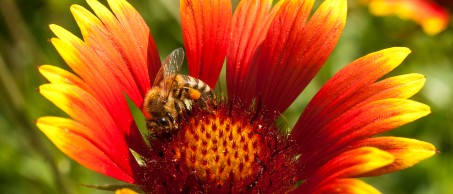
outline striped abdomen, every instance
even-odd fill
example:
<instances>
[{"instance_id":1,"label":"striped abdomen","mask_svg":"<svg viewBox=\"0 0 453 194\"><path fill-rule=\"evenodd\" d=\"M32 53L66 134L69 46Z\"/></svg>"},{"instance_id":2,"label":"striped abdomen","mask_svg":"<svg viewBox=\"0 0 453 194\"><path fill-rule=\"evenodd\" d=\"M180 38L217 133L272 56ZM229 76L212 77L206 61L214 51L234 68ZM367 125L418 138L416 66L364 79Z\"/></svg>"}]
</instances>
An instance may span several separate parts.
<instances>
[{"instance_id":1,"label":"striped abdomen","mask_svg":"<svg viewBox=\"0 0 453 194\"><path fill-rule=\"evenodd\" d=\"M187 75L177 75L175 79L176 84L177 86L173 89L174 95L172 95L176 98L182 99L182 100L186 98L193 100L202 100L206 102L213 100L214 100L215 96L214 92L213 91L207 84L200 80Z\"/></svg>"}]
</instances>

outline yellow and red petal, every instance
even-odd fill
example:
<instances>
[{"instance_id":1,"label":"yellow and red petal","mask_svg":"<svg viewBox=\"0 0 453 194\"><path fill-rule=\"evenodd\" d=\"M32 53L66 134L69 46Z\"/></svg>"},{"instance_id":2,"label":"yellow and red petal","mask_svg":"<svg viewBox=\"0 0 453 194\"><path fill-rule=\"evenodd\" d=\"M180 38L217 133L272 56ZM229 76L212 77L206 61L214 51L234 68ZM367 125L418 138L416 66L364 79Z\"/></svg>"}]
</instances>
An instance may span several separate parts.
<instances>
[{"instance_id":1,"label":"yellow and red petal","mask_svg":"<svg viewBox=\"0 0 453 194\"><path fill-rule=\"evenodd\" d=\"M83 7L74 4L71 8L72 13L81 30L86 46L91 48L98 55L104 57L100 58L102 62L96 65L106 66L104 68L109 67L111 68L108 73L114 75L113 79L117 79L123 91L131 98L134 103L139 106L143 98L137 85L122 55L121 47L118 47L119 43L114 40L114 36L97 17Z\"/></svg>"},{"instance_id":2,"label":"yellow and red petal","mask_svg":"<svg viewBox=\"0 0 453 194\"><path fill-rule=\"evenodd\" d=\"M228 48L231 30L232 10L231 1L219 0L208 0L204 1L194 0L180 0L180 13L183 35L189 68L190 75L202 80L212 88L214 88L217 82Z\"/></svg>"},{"instance_id":3,"label":"yellow and red petal","mask_svg":"<svg viewBox=\"0 0 453 194\"><path fill-rule=\"evenodd\" d=\"M429 35L435 35L445 30L449 23L449 14L447 10L439 5L435 2L430 0L404 0L400 1L390 0L365 0L369 5L369 9L372 14L380 16L396 15L403 19L408 19L412 20L421 25L425 33Z\"/></svg>"},{"instance_id":4,"label":"yellow and red petal","mask_svg":"<svg viewBox=\"0 0 453 194\"><path fill-rule=\"evenodd\" d=\"M94 49L72 34L59 26L51 25L51 30L59 37L51 39L51 41L57 50L66 62L76 74L78 74L88 87L87 91L98 100L109 113L116 123L132 149L141 154L145 154L147 151L146 145L133 120L133 118L128 106L119 80L116 79L114 74L110 73L112 70L105 62L102 56L95 52Z\"/></svg>"},{"instance_id":5,"label":"yellow and red petal","mask_svg":"<svg viewBox=\"0 0 453 194\"><path fill-rule=\"evenodd\" d=\"M307 165L311 165L312 169L303 172L309 174L314 169L331 159L348 147L356 142L387 131L413 121L430 113L430 110L428 106L417 102L405 99L386 99L367 104L358 108L347 111L336 119L328 123L313 136L305 142L301 143L300 150L307 160L302 162Z\"/></svg>"},{"instance_id":6,"label":"yellow and red petal","mask_svg":"<svg viewBox=\"0 0 453 194\"><path fill-rule=\"evenodd\" d=\"M126 182L133 183L137 182L134 176L135 171L138 170L138 165L128 149L124 141L119 140L111 141L102 140L102 133L100 133L93 131L82 124L70 119L55 117L40 117L36 123L39 129L64 153L81 164L90 169ZM114 144L115 149L111 149L108 144Z\"/></svg>"},{"instance_id":7,"label":"yellow and red petal","mask_svg":"<svg viewBox=\"0 0 453 194\"><path fill-rule=\"evenodd\" d=\"M418 163L423 160L428 158L432 156L436 153L436 148L430 143L417 140L413 139L397 137L377 137L375 138L371 138L365 139L354 144L350 147L359 147L366 146L375 147L385 151L391 154L395 157L395 161L391 164L381 168L364 174L359 176L376 176L390 173L408 168Z\"/></svg>"},{"instance_id":8,"label":"yellow and red petal","mask_svg":"<svg viewBox=\"0 0 453 194\"><path fill-rule=\"evenodd\" d=\"M151 79L152 81L160 68L160 58L156 46L149 30L145 22L138 12L125 0L109 0L108 2L116 18L112 16L108 10L101 4L94 0L89 0L88 3L96 14L101 20L105 26L114 36L113 40L117 42L120 47L119 49L125 59L127 66L132 73L135 80L139 86L142 95L142 99L150 88Z\"/></svg>"},{"instance_id":9,"label":"yellow and red petal","mask_svg":"<svg viewBox=\"0 0 453 194\"><path fill-rule=\"evenodd\" d=\"M136 71L142 71L148 69L148 73L151 81L154 79L157 73L161 66L160 57L153 37L146 23L139 13L128 2L124 0L119 1L115 0L109 0L108 2L113 12L124 29L136 48L136 52L140 55L141 54L147 62L147 68L142 66ZM144 86L148 86L149 82L144 84L143 82ZM146 78L146 75L142 75L143 78ZM148 80L141 80L146 82ZM140 72L134 72L137 74Z\"/></svg>"},{"instance_id":10,"label":"yellow and red petal","mask_svg":"<svg viewBox=\"0 0 453 194\"><path fill-rule=\"evenodd\" d=\"M110 114L106 109L96 98L86 91L76 86L67 84L44 84L39 87L39 92L75 120L85 126L89 126L90 130L95 131L101 140L108 141L119 139L123 141L121 130L117 126Z\"/></svg>"},{"instance_id":11,"label":"yellow and red petal","mask_svg":"<svg viewBox=\"0 0 453 194\"><path fill-rule=\"evenodd\" d=\"M339 155L333 158L325 164L305 181L299 188L294 191L297 193L309 193L313 192L337 179L352 178L365 173L370 172L374 170L390 164L394 161L394 156L384 151L371 147L361 147L356 149L350 150Z\"/></svg>"},{"instance_id":12,"label":"yellow and red petal","mask_svg":"<svg viewBox=\"0 0 453 194\"><path fill-rule=\"evenodd\" d=\"M249 94L241 98L250 99L258 97L262 104L269 109L282 112L289 106L312 79L327 59L336 44L339 37L345 24L347 4L345 0L325 0L307 23L314 1L290 0L283 2L274 19L262 44L258 49L249 71L246 82L248 86L242 88Z\"/></svg>"},{"instance_id":13,"label":"yellow and red petal","mask_svg":"<svg viewBox=\"0 0 453 194\"><path fill-rule=\"evenodd\" d=\"M153 79L160 65L160 60L153 40L148 28L143 20L133 7L125 1L118 1L110 2L114 15L104 6L96 0L89 0L88 3L97 15L97 17L83 7L75 5L70 8L81 30L86 44L91 47L100 56L104 63L98 65L104 65L111 68L110 71L119 82L122 89L132 100L139 108L142 104L144 95L150 87L150 74ZM148 50L153 52L148 53Z\"/></svg>"},{"instance_id":14,"label":"yellow and red petal","mask_svg":"<svg viewBox=\"0 0 453 194\"><path fill-rule=\"evenodd\" d=\"M418 92L423 86L426 80L425 76L420 74L407 74L388 78L381 81L376 82L372 84L359 89L349 98L339 97L336 99L342 102L333 102L337 103L326 110L324 115L324 122L326 123L348 110L376 101L391 98L397 98L406 99L412 96ZM341 107L337 105L341 103Z\"/></svg>"},{"instance_id":15,"label":"yellow and red petal","mask_svg":"<svg viewBox=\"0 0 453 194\"><path fill-rule=\"evenodd\" d=\"M50 28L56 34L58 38L52 38L51 41L61 56L69 66L93 90L93 95L100 99L104 99L102 103L111 103L116 101L109 95L113 91L120 91L120 86L112 74L106 73L110 71L105 65L98 65L103 62L102 58L90 47L81 40L61 27L55 25L51 25ZM111 86L106 88L105 86Z\"/></svg>"},{"instance_id":16,"label":"yellow and red petal","mask_svg":"<svg viewBox=\"0 0 453 194\"><path fill-rule=\"evenodd\" d=\"M332 181L315 190L314 193L333 194L342 194L346 193L353 194L378 194L382 193L380 192L375 188L368 184L360 180L356 179L336 179Z\"/></svg>"},{"instance_id":17,"label":"yellow and red petal","mask_svg":"<svg viewBox=\"0 0 453 194\"><path fill-rule=\"evenodd\" d=\"M117 163L122 164L124 160L125 153L129 153L129 147L126 143L121 129L106 108L102 105L100 101L91 94L81 88L74 85L58 83L53 84L45 84L39 87L39 92L48 99L65 112L76 121L82 125L85 126L84 131L79 130L79 132L88 137L93 136L90 140L92 143L97 141L96 146L100 149L112 160ZM135 160L133 161L127 161L124 165L134 166ZM84 164L90 161L85 161Z\"/></svg>"},{"instance_id":18,"label":"yellow and red petal","mask_svg":"<svg viewBox=\"0 0 453 194\"><path fill-rule=\"evenodd\" d=\"M410 52L408 48L390 48L369 54L356 60L338 72L320 89L307 106L305 110L297 122L291 134L292 138L302 143L314 136L328 123L336 118L341 114L357 105L366 101L369 103L371 99L380 100L386 97L398 98L397 93L406 93L403 91L415 91L419 89L424 82L416 80L422 79L418 76L411 76L408 80L400 78L394 78L378 83L373 83L399 65ZM393 96L385 93L391 93L395 92ZM407 84L413 82L419 84ZM388 90L389 92L381 93Z\"/></svg>"},{"instance_id":19,"label":"yellow and red petal","mask_svg":"<svg viewBox=\"0 0 453 194\"><path fill-rule=\"evenodd\" d=\"M55 66L49 65L42 65L38 68L40 72L49 82L54 83L58 83L74 85L79 87L85 90L89 89L86 85L80 78L73 74L65 70Z\"/></svg>"},{"instance_id":20,"label":"yellow and red petal","mask_svg":"<svg viewBox=\"0 0 453 194\"><path fill-rule=\"evenodd\" d=\"M360 139L363 139L378 134L382 133L413 121L422 117L430 113L430 109L427 105L410 100L404 99L384 99L367 104L359 108L350 110L346 112L336 119L329 123L321 130L321 134L328 135L321 140L331 142L331 145L347 145Z\"/></svg>"},{"instance_id":21,"label":"yellow and red petal","mask_svg":"<svg viewBox=\"0 0 453 194\"><path fill-rule=\"evenodd\" d=\"M238 94L238 92L243 92L245 91L240 89L244 84L244 78L258 46L262 43L267 33L269 27L282 2L281 0L272 8L272 0L247 0L245 1L240 1L234 13L232 23L232 33L227 56L227 68L226 75L228 91L228 95L232 98L235 96L244 96L244 94Z\"/></svg>"},{"instance_id":22,"label":"yellow and red petal","mask_svg":"<svg viewBox=\"0 0 453 194\"><path fill-rule=\"evenodd\" d=\"M411 97L415 94L420 91L426 81L426 77L421 74L414 73L410 74L403 75L387 78L383 80L372 84L368 87L366 87L354 95L358 97L353 99L361 99L359 103L354 103L356 107L370 102L388 98L397 98L406 99Z\"/></svg>"}]
</instances>

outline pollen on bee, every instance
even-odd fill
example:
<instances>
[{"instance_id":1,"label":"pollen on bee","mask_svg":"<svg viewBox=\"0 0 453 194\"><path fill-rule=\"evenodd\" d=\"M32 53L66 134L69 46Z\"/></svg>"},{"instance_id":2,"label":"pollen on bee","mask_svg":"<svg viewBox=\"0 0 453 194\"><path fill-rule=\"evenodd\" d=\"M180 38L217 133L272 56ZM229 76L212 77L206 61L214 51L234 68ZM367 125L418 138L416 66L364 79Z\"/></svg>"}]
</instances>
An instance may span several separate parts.
<instances>
[{"instance_id":1,"label":"pollen on bee","mask_svg":"<svg viewBox=\"0 0 453 194\"><path fill-rule=\"evenodd\" d=\"M199 99L201 96L201 92L200 92L197 90L193 89L189 89L188 94L189 92L189 96L190 98L196 100L194 99Z\"/></svg>"}]
</instances>

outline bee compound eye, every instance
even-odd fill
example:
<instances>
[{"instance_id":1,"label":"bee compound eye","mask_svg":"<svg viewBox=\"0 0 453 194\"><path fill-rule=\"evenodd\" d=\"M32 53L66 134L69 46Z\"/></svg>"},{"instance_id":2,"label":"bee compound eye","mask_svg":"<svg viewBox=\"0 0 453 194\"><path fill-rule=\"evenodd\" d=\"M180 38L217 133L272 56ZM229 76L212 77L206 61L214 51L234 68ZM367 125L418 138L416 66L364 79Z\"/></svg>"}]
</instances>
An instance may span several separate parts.
<instances>
[{"instance_id":1,"label":"bee compound eye","mask_svg":"<svg viewBox=\"0 0 453 194\"><path fill-rule=\"evenodd\" d=\"M164 117L156 119L156 123L157 123L162 126L168 126L169 125L169 121Z\"/></svg>"}]
</instances>

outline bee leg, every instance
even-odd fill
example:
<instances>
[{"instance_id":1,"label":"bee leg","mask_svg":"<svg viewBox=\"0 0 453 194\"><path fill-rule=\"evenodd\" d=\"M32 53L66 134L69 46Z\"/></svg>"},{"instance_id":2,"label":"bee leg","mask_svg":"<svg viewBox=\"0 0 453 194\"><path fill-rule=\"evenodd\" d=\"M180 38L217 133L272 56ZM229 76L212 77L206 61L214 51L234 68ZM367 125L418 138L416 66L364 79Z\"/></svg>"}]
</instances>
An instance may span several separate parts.
<instances>
[{"instance_id":1,"label":"bee leg","mask_svg":"<svg viewBox=\"0 0 453 194\"><path fill-rule=\"evenodd\" d=\"M206 111L210 113L215 113L215 109L217 108L215 103L212 103L216 101L208 101L211 102L209 104L209 106L207 101L203 99L200 99L194 102L197 103L197 104L201 109Z\"/></svg>"},{"instance_id":2,"label":"bee leg","mask_svg":"<svg viewBox=\"0 0 453 194\"><path fill-rule=\"evenodd\" d=\"M205 110L211 113L214 113L215 111L211 109L210 105L208 105L208 101L209 101L213 100L209 98L207 99L206 100L206 96L201 93L200 91L193 88L187 87L182 88L186 91L187 97L188 98L192 100L203 110ZM214 104L215 106L215 103Z\"/></svg>"}]
</instances>

